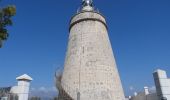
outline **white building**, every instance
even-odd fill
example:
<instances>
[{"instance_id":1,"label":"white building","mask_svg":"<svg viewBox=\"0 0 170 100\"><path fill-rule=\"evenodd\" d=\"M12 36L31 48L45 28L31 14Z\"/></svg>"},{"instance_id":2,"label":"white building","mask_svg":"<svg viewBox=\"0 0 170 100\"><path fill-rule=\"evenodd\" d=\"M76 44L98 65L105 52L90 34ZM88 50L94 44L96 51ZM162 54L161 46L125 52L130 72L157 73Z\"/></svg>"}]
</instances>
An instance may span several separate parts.
<instances>
[{"instance_id":1,"label":"white building","mask_svg":"<svg viewBox=\"0 0 170 100\"><path fill-rule=\"evenodd\" d=\"M29 76L26 74L23 75L16 78L18 82L18 85L16 86L5 88L0 88L0 95L1 93L0 97L0 100L28 100L29 89L30 87L30 83L33 79Z\"/></svg>"},{"instance_id":2,"label":"white building","mask_svg":"<svg viewBox=\"0 0 170 100\"><path fill-rule=\"evenodd\" d=\"M158 69L159 70L156 70L153 74L154 79L156 88L156 92L154 93L150 93L148 87L144 87L144 92L136 93L134 93L134 96L130 97L129 96L129 100L170 100L170 80L167 76L166 71Z\"/></svg>"},{"instance_id":3,"label":"white building","mask_svg":"<svg viewBox=\"0 0 170 100\"><path fill-rule=\"evenodd\" d=\"M144 91L142 92L136 93L135 91L134 96L130 97L129 96L129 100L158 100L158 98L156 93L150 93L148 87L144 87Z\"/></svg>"},{"instance_id":4,"label":"white building","mask_svg":"<svg viewBox=\"0 0 170 100\"><path fill-rule=\"evenodd\" d=\"M158 70L153 73L155 84L157 93L159 100L162 100L163 98L167 100L170 100L170 79L168 78L167 77L166 71L158 69Z\"/></svg>"}]
</instances>

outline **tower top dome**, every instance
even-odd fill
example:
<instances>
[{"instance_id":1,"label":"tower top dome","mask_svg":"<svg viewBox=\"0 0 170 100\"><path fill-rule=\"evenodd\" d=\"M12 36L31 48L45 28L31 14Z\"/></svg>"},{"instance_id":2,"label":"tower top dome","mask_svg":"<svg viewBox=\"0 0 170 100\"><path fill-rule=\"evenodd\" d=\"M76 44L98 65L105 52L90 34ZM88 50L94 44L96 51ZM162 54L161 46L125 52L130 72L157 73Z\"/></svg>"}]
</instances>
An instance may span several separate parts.
<instances>
[{"instance_id":1,"label":"tower top dome","mask_svg":"<svg viewBox=\"0 0 170 100\"><path fill-rule=\"evenodd\" d=\"M83 0L83 6L93 6L93 1L91 0Z\"/></svg>"},{"instance_id":2,"label":"tower top dome","mask_svg":"<svg viewBox=\"0 0 170 100\"><path fill-rule=\"evenodd\" d=\"M83 0L82 3L82 11L93 11L94 9L93 5L93 1L91 0Z\"/></svg>"}]
</instances>

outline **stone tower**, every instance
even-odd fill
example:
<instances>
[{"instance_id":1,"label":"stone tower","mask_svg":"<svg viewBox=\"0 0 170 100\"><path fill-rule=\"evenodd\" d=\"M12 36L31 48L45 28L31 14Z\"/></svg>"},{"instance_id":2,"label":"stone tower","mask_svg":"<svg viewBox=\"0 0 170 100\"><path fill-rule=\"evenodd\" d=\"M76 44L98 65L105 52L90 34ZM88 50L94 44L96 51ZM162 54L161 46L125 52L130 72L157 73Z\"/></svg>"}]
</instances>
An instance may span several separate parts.
<instances>
[{"instance_id":1,"label":"stone tower","mask_svg":"<svg viewBox=\"0 0 170 100\"><path fill-rule=\"evenodd\" d=\"M63 74L61 78L61 84L62 90L60 90L60 96L62 94L74 100L123 100L125 99L121 82L118 71L116 65L115 59L113 54L112 49L108 35L107 26L105 19L102 15L102 14L96 11L93 6L92 0L83 0L81 10L74 16L72 18L70 22L70 26L69 30L70 32L69 37L69 41L66 56ZM66 98L62 100L71 100Z\"/></svg>"}]
</instances>

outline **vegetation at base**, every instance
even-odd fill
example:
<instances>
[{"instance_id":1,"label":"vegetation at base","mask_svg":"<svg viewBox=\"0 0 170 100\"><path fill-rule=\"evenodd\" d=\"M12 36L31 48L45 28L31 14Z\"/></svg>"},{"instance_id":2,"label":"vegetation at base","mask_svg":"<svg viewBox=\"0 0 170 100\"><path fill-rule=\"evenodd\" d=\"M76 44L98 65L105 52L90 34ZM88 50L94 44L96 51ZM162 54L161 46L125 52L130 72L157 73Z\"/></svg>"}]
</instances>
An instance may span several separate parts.
<instances>
[{"instance_id":1,"label":"vegetation at base","mask_svg":"<svg viewBox=\"0 0 170 100\"><path fill-rule=\"evenodd\" d=\"M28 100L41 100L41 98L39 97L32 97Z\"/></svg>"},{"instance_id":2,"label":"vegetation at base","mask_svg":"<svg viewBox=\"0 0 170 100\"><path fill-rule=\"evenodd\" d=\"M27 100L42 100L41 97L40 97L34 96L36 97L31 97ZM51 98L50 100L64 100L62 99L58 99L58 97L53 97L55 98ZM43 98L43 100L44 100L44 99ZM48 100L49 100L49 99L48 99Z\"/></svg>"},{"instance_id":3,"label":"vegetation at base","mask_svg":"<svg viewBox=\"0 0 170 100\"><path fill-rule=\"evenodd\" d=\"M7 26L11 26L13 23L12 22L12 18L11 20L12 16L14 16L16 13L16 7L14 5L10 5L3 8L0 8L0 49L2 47L2 43L5 39L6 41L9 35L7 28Z\"/></svg>"}]
</instances>

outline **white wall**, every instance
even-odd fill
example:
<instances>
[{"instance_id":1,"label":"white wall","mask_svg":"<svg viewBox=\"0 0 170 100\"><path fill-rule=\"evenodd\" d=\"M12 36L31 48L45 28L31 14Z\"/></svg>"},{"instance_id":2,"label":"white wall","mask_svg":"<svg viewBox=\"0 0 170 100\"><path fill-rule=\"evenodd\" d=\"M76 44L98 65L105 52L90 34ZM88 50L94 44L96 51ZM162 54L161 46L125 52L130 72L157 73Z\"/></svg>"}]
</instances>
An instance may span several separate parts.
<instances>
[{"instance_id":1,"label":"white wall","mask_svg":"<svg viewBox=\"0 0 170 100\"><path fill-rule=\"evenodd\" d=\"M18 86L16 86L12 87L11 91L10 92L18 95L19 99L20 100L28 100L29 89L30 87L30 82L28 81L18 81Z\"/></svg>"},{"instance_id":2,"label":"white wall","mask_svg":"<svg viewBox=\"0 0 170 100\"><path fill-rule=\"evenodd\" d=\"M157 70L157 71L153 73L155 83L158 97L160 100L162 97L166 97L168 99L166 100L170 100L170 79L167 78L167 76L166 71L162 70Z\"/></svg>"},{"instance_id":3,"label":"white wall","mask_svg":"<svg viewBox=\"0 0 170 100\"><path fill-rule=\"evenodd\" d=\"M157 90L156 93L148 94L145 88L145 91L143 93L139 93L138 95L132 97L130 100L161 100L162 97L166 97L168 99L166 100L170 100L170 79L168 78L167 77L166 71L158 69L158 70L153 73L155 83L156 89Z\"/></svg>"}]
</instances>

